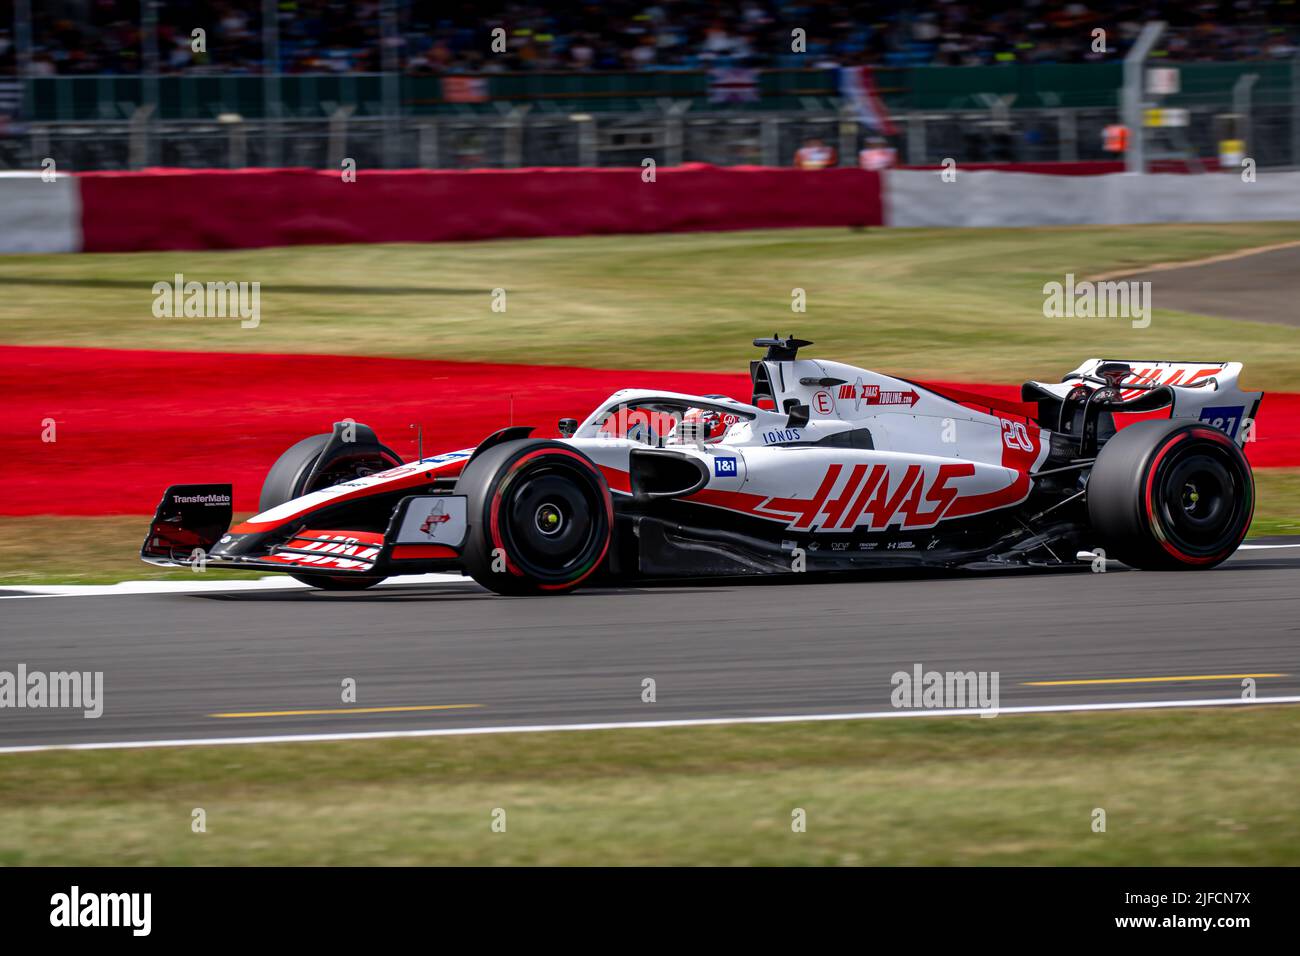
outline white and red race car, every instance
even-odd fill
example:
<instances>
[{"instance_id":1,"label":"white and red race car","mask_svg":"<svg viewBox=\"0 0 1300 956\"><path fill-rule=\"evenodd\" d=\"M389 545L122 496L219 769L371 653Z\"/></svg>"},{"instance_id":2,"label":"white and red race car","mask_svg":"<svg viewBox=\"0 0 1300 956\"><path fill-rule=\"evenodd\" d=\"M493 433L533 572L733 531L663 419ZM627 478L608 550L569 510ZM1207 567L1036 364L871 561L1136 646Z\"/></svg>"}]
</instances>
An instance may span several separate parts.
<instances>
[{"instance_id":1,"label":"white and red race car","mask_svg":"<svg viewBox=\"0 0 1300 956\"><path fill-rule=\"evenodd\" d=\"M1232 555L1246 534L1253 512L1253 475L1241 450L1263 395L1238 390L1239 363L1088 361L1056 383L1027 382L1019 403L918 383L838 363L798 357L808 341L775 337L754 341L767 352L752 364L750 401L640 389L617 391L582 422L562 420L559 440L533 438L529 427L504 428L469 448L404 462L366 426L349 422L294 444L272 468L262 488L260 513L231 528L231 485L183 485L167 488L141 551L145 562L282 571L324 589L362 589L393 575L459 570L501 594L558 593L597 581L848 571L886 566L974 567L1072 564L1080 551L1104 550L1106 556L1143 569L1210 568Z\"/></svg>"}]
</instances>

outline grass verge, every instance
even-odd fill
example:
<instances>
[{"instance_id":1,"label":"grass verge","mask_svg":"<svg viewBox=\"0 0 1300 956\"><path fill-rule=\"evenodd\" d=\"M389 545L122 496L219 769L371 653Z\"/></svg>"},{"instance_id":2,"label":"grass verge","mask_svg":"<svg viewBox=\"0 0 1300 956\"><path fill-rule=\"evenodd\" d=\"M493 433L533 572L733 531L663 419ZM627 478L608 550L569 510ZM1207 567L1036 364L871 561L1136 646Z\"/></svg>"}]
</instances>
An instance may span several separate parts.
<instances>
[{"instance_id":1,"label":"grass verge","mask_svg":"<svg viewBox=\"0 0 1300 956\"><path fill-rule=\"evenodd\" d=\"M150 515L124 516L41 516L0 517L0 587L11 587L23 584L109 584L131 580L246 580L265 576L263 571L252 572L211 569L198 573L188 569L167 569L144 563L139 558L140 547L150 522Z\"/></svg>"},{"instance_id":2,"label":"grass verge","mask_svg":"<svg viewBox=\"0 0 1300 956\"><path fill-rule=\"evenodd\" d=\"M1128 321L1047 319L1042 314L1044 283L1214 255L1300 238L1300 222L1017 229L817 229L517 240L437 245L363 245L204 252L5 257L0 263L0 340L6 343L232 351L345 353L633 368L744 369L754 335L792 329L817 342L817 355L909 376L1011 382L1059 376L1090 356L1231 359L1246 363L1248 385L1274 390L1300 390L1300 338L1287 326L1235 322L1157 309L1149 329L1133 329ZM261 281L261 324L246 330L235 320L154 318L152 285L179 272L191 280ZM791 313L793 289L806 291L807 313ZM493 312L491 289L506 289L506 312Z\"/></svg>"},{"instance_id":3,"label":"grass verge","mask_svg":"<svg viewBox=\"0 0 1300 956\"><path fill-rule=\"evenodd\" d=\"M15 865L725 864L890 865L1294 865L1300 862L1300 761L1296 760L1297 708L1240 709L817 723L128 751L62 752L0 756L0 862ZM191 832L193 809L205 810L207 833ZM791 831L795 808L806 811L807 832ZM1096 807L1106 810L1106 832L1091 829ZM490 827L497 808L505 810L506 832Z\"/></svg>"}]
</instances>

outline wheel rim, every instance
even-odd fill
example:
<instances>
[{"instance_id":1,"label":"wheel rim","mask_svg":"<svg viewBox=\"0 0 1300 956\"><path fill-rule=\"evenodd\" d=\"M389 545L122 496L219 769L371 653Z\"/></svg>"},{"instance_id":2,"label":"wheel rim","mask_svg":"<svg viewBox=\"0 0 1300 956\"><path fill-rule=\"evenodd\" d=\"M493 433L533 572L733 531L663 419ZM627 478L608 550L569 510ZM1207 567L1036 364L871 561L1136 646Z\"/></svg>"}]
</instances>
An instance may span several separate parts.
<instances>
[{"instance_id":1,"label":"wheel rim","mask_svg":"<svg viewBox=\"0 0 1300 956\"><path fill-rule=\"evenodd\" d=\"M565 455L546 455L516 468L501 485L494 500L497 530L510 562L518 572L542 582L565 583L585 577L604 554L610 532L603 485L586 464Z\"/></svg>"},{"instance_id":2,"label":"wheel rim","mask_svg":"<svg viewBox=\"0 0 1300 956\"><path fill-rule=\"evenodd\" d=\"M539 532L546 537L552 537L560 533L565 525L565 515L560 506L552 502L545 502L535 511L534 522Z\"/></svg>"},{"instance_id":3,"label":"wheel rim","mask_svg":"<svg viewBox=\"0 0 1300 956\"><path fill-rule=\"evenodd\" d=\"M1236 545L1244 536L1251 512L1252 494L1248 479L1229 449L1215 442L1201 440L1173 447L1156 476L1152 515L1156 531L1166 545L1191 558L1211 558Z\"/></svg>"}]
</instances>

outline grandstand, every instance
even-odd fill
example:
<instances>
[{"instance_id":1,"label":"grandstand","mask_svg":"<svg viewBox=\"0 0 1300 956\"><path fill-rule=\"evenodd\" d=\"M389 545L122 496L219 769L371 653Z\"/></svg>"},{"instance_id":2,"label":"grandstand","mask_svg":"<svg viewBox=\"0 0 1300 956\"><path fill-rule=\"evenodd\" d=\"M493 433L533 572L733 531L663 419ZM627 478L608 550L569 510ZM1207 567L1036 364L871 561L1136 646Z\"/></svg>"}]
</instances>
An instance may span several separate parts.
<instances>
[{"instance_id":1,"label":"grandstand","mask_svg":"<svg viewBox=\"0 0 1300 956\"><path fill-rule=\"evenodd\" d=\"M428 168L637 165L647 157L662 163L790 165L799 147L814 137L836 145L839 163L851 165L868 139L885 134L906 164L932 166L951 156L969 162L1023 163L1122 160L1107 148L1106 128L1135 121L1121 112L1125 67L1146 21L1166 24L1144 62L1177 70L1176 90L1142 94L1140 107L1167 111L1152 126L1164 152L1212 167L1223 143L1247 140L1251 156L1263 167L1300 166L1300 4L1268 0L1195 4L1101 0L1084 3L921 2L620 0L607 3L433 2L429 0L183 0L141 5L85 0L3 0L0 4L0 168L37 168L46 157L74 171L146 167L336 166L346 157L365 167ZM849 70L868 78L880 111L846 95Z\"/></svg>"}]
</instances>

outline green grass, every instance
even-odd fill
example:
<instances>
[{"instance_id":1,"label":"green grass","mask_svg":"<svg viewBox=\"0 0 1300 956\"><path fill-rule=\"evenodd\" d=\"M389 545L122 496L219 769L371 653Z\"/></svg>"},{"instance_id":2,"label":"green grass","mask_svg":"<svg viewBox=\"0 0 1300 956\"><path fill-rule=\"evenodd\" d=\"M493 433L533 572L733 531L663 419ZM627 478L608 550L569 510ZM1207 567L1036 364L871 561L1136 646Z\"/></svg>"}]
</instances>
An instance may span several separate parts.
<instances>
[{"instance_id":1,"label":"green grass","mask_svg":"<svg viewBox=\"0 0 1300 956\"><path fill-rule=\"evenodd\" d=\"M617 367L743 369L754 335L792 329L818 343L817 354L900 374L1008 382L1060 375L1091 355L1144 358L1163 355L1244 361L1249 383L1267 389L1300 390L1300 338L1293 328L1206 318L1157 309L1149 329L1133 329L1127 321L1045 319L1041 286L1073 271L1078 277L1300 239L1300 223L1274 223L970 230L796 230L497 241L465 244L304 247L238 251L66 256L8 256L0 261L0 340L7 343L246 351L307 351ZM262 283L262 325L245 331L234 320L153 318L151 285L178 272L197 280L256 280ZM491 311L491 289L507 289L507 312ZM806 290L807 314L791 313L791 291Z\"/></svg>"},{"instance_id":2,"label":"green grass","mask_svg":"<svg viewBox=\"0 0 1300 956\"><path fill-rule=\"evenodd\" d=\"M4 517L0 522L0 588L20 585L65 584L107 584L131 580L203 581L257 579L266 573L209 569L200 573L187 569L167 569L143 563L138 556L151 516L44 516Z\"/></svg>"},{"instance_id":3,"label":"green grass","mask_svg":"<svg viewBox=\"0 0 1300 956\"><path fill-rule=\"evenodd\" d=\"M1258 537L1269 535L1300 535L1300 469L1266 469L1254 471L1257 497L1255 516L1251 528L1250 535Z\"/></svg>"},{"instance_id":4,"label":"green grass","mask_svg":"<svg viewBox=\"0 0 1300 956\"><path fill-rule=\"evenodd\" d=\"M1300 864L1298 709L1252 709L819 723L130 751L62 752L0 756L0 862L16 865L369 864L551 864L1284 865ZM192 809L206 811L207 833L191 833ZM495 808L505 810L506 832L493 833L490 825ZM1106 810L1106 833L1092 832L1093 809ZM791 832L794 809L806 811L807 832Z\"/></svg>"}]
</instances>

